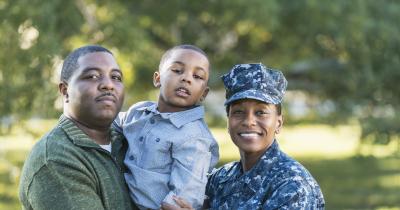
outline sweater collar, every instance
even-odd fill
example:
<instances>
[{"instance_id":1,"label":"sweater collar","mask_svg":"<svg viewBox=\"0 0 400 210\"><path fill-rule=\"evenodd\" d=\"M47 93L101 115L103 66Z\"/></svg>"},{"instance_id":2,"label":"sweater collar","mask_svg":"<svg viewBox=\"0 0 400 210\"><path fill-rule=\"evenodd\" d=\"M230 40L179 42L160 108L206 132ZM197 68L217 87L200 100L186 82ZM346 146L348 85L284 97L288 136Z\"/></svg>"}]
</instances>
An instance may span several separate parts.
<instances>
[{"instance_id":1,"label":"sweater collar","mask_svg":"<svg viewBox=\"0 0 400 210\"><path fill-rule=\"evenodd\" d=\"M64 115L61 115L61 116L59 120L59 125L66 133L75 145L83 147L97 148L101 148L97 143L86 134L70 119ZM111 144L113 148L115 143L117 139L121 138L121 135L112 128L110 128L110 129Z\"/></svg>"}]
</instances>

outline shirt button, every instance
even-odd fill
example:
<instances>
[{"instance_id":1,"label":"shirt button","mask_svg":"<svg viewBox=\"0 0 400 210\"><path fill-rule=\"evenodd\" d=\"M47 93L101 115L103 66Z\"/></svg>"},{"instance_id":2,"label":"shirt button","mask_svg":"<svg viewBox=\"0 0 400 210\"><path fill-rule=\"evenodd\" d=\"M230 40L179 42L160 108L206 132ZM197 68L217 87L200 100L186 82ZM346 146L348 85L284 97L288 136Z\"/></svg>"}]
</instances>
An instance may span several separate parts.
<instances>
[{"instance_id":1,"label":"shirt button","mask_svg":"<svg viewBox=\"0 0 400 210\"><path fill-rule=\"evenodd\" d=\"M156 138L156 140L154 141L159 142L160 140L160 138Z\"/></svg>"},{"instance_id":2,"label":"shirt button","mask_svg":"<svg viewBox=\"0 0 400 210\"><path fill-rule=\"evenodd\" d=\"M150 123L153 124L155 123L155 120L154 119L150 119Z\"/></svg>"},{"instance_id":3,"label":"shirt button","mask_svg":"<svg viewBox=\"0 0 400 210\"><path fill-rule=\"evenodd\" d=\"M141 142L145 139L144 138L142 135L139 139L140 143Z\"/></svg>"},{"instance_id":4,"label":"shirt button","mask_svg":"<svg viewBox=\"0 0 400 210\"><path fill-rule=\"evenodd\" d=\"M134 160L134 156L132 154L130 157L129 155L129 160Z\"/></svg>"}]
</instances>

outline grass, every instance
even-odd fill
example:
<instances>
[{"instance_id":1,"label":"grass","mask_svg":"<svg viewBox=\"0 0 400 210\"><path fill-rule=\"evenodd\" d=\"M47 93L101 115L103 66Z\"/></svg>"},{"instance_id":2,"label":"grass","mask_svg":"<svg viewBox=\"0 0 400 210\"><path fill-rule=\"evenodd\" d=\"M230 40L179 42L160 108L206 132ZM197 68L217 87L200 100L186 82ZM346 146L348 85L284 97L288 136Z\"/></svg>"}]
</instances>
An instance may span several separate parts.
<instances>
[{"instance_id":1,"label":"grass","mask_svg":"<svg viewBox=\"0 0 400 210\"><path fill-rule=\"evenodd\" d=\"M278 137L281 148L287 153L301 162L313 175L321 186L327 205L326 209L400 209L400 159L386 155L381 151L390 151L390 149L379 150L380 156L356 156L359 135L361 130L356 126L344 126L332 127L321 125L286 127ZM41 135L56 122L54 120L43 122L27 122L26 126L32 129L31 135L23 134L17 130L6 136L0 136L0 209L21 209L18 199L18 186L20 170L29 151L36 140L32 135L36 136ZM226 129L211 129L220 145L221 160L219 165L239 159L238 150L229 138Z\"/></svg>"}]
</instances>

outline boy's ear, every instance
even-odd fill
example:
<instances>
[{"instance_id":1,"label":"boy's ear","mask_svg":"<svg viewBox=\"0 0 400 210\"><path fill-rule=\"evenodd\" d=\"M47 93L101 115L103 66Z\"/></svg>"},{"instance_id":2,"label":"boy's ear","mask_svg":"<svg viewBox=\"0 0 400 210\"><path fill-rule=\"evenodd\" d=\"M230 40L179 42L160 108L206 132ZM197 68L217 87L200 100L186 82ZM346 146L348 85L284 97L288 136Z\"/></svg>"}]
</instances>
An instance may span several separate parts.
<instances>
[{"instance_id":1,"label":"boy's ear","mask_svg":"<svg viewBox=\"0 0 400 210\"><path fill-rule=\"evenodd\" d=\"M68 89L68 85L67 83L63 81L64 82L60 82L58 86L59 86L59 91L62 95L65 102L69 102Z\"/></svg>"},{"instance_id":2,"label":"boy's ear","mask_svg":"<svg viewBox=\"0 0 400 210\"><path fill-rule=\"evenodd\" d=\"M154 72L153 77L153 85L158 88L159 87L161 86L160 79L160 73L161 72L158 71Z\"/></svg>"},{"instance_id":3,"label":"boy's ear","mask_svg":"<svg viewBox=\"0 0 400 210\"><path fill-rule=\"evenodd\" d=\"M206 88L203 93L201 97L200 98L200 102L204 101L206 97L207 96L209 91L209 87L206 87Z\"/></svg>"}]
</instances>

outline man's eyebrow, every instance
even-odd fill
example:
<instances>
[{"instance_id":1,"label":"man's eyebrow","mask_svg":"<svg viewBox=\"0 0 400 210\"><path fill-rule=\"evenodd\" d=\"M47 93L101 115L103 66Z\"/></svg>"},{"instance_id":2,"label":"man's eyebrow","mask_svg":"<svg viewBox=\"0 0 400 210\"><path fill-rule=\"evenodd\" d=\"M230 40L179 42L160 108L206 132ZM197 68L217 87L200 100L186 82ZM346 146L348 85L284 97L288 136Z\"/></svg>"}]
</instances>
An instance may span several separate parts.
<instances>
[{"instance_id":1,"label":"man's eyebrow","mask_svg":"<svg viewBox=\"0 0 400 210\"><path fill-rule=\"evenodd\" d=\"M87 67L82 70L82 74L86 73L90 71L100 71L101 69L101 68L94 66L89 66ZM110 71L114 71L112 72L116 71L120 73L121 74L123 74L121 70L117 68L114 68Z\"/></svg>"},{"instance_id":2,"label":"man's eyebrow","mask_svg":"<svg viewBox=\"0 0 400 210\"><path fill-rule=\"evenodd\" d=\"M92 70L96 71L99 71L100 69L100 68L93 66L87 66L89 67L85 67L82 71L82 74L86 73L90 71L94 71Z\"/></svg>"}]
</instances>

